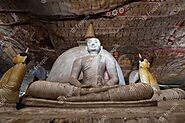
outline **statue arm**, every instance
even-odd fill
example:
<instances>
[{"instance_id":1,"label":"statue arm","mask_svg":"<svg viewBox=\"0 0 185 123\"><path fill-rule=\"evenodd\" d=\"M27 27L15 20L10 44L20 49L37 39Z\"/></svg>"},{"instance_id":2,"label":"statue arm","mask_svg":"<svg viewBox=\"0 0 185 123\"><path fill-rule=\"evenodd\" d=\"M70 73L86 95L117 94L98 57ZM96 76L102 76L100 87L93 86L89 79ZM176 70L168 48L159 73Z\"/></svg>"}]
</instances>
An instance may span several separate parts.
<instances>
[{"instance_id":1,"label":"statue arm","mask_svg":"<svg viewBox=\"0 0 185 123\"><path fill-rule=\"evenodd\" d=\"M81 84L78 80L79 74L80 76L81 68L81 59L78 59L74 61L72 69L70 78L69 79L69 83L73 85L78 87L82 85Z\"/></svg>"},{"instance_id":2,"label":"statue arm","mask_svg":"<svg viewBox=\"0 0 185 123\"><path fill-rule=\"evenodd\" d=\"M118 80L119 81L117 72L116 67L115 61L112 59L106 59L106 68L109 78L110 78L109 81L107 81L106 85L110 85L108 86L113 85L114 85L118 84Z\"/></svg>"}]
</instances>

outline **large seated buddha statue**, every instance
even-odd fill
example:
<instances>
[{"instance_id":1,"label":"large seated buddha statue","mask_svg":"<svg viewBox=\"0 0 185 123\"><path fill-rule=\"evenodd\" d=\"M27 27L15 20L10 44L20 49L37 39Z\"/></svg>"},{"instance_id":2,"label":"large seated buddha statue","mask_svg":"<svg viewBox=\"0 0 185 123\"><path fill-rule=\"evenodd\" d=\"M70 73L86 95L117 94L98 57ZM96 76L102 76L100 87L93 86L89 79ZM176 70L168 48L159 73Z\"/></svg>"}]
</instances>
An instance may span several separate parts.
<instances>
[{"instance_id":1,"label":"large seated buddha statue","mask_svg":"<svg viewBox=\"0 0 185 123\"><path fill-rule=\"evenodd\" d=\"M47 79L47 81L54 82L66 82L69 80L71 73L74 61L78 58L86 56L89 56L89 53L86 46L77 46L79 47L75 47L68 50L58 57L58 58L55 62L53 66ZM118 76L120 86L121 85L125 85L125 82L122 71L119 65L112 55L107 51L101 47L101 49L98 54L101 55L107 59L109 59L109 64L114 64L114 65L116 69L116 73ZM90 24L85 35L85 41L82 41L85 45L89 38L95 38L95 35L93 25L91 22ZM83 78L83 73L81 72L79 79ZM108 77L104 77L105 79Z\"/></svg>"},{"instance_id":2,"label":"large seated buddha statue","mask_svg":"<svg viewBox=\"0 0 185 123\"><path fill-rule=\"evenodd\" d=\"M85 47L73 48L68 51L60 56L55 63L47 80L48 81L38 81L34 82L29 86L28 90L27 95L37 98L57 100L68 101L114 101L135 100L150 99L153 95L153 90L151 86L147 84L143 83L139 83L130 85L125 85L123 75L119 66L114 58L107 51L103 49L100 42L98 38L95 37L93 27L91 23L88 29L85 37L87 43ZM61 58L63 58L61 62Z\"/></svg>"}]
</instances>

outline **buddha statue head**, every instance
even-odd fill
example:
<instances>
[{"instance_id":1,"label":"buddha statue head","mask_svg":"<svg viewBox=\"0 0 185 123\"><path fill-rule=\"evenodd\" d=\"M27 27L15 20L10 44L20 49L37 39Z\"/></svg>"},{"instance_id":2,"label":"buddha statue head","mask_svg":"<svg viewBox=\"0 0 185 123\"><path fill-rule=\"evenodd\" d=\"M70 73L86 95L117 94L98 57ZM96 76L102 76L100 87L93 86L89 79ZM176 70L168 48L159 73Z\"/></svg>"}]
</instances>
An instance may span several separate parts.
<instances>
[{"instance_id":1,"label":"buddha statue head","mask_svg":"<svg viewBox=\"0 0 185 123\"><path fill-rule=\"evenodd\" d=\"M85 40L87 43L86 49L90 55L96 55L101 51L102 47L99 39L95 37L95 32L93 26L93 24L92 21L88 27L87 31L84 37L85 37Z\"/></svg>"},{"instance_id":2,"label":"buddha statue head","mask_svg":"<svg viewBox=\"0 0 185 123\"><path fill-rule=\"evenodd\" d=\"M86 48L89 54L92 55L96 55L101 51L102 47L100 42L99 39L95 38L89 38L87 42L87 47Z\"/></svg>"}]
</instances>

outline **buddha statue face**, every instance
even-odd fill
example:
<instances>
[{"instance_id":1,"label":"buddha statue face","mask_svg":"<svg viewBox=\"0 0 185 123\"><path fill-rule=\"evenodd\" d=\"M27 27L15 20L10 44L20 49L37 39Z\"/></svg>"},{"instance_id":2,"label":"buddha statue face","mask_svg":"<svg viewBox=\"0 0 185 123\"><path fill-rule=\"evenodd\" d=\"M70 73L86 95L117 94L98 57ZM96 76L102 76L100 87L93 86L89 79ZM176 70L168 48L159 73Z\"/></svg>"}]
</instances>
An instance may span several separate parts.
<instances>
[{"instance_id":1,"label":"buddha statue face","mask_svg":"<svg viewBox=\"0 0 185 123\"><path fill-rule=\"evenodd\" d=\"M96 38L90 38L89 40L88 38L87 45L87 50L89 53L90 54L98 54L99 53L101 49L101 45L100 41Z\"/></svg>"}]
</instances>

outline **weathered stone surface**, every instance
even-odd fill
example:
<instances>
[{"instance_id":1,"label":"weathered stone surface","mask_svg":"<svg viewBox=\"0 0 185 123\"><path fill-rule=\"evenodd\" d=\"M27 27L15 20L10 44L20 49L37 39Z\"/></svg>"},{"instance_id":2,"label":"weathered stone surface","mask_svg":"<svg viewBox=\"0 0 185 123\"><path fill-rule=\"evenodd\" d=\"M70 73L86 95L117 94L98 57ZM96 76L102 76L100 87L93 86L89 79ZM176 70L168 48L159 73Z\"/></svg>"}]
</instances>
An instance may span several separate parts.
<instances>
[{"instance_id":1,"label":"weathered stone surface","mask_svg":"<svg viewBox=\"0 0 185 123\"><path fill-rule=\"evenodd\" d=\"M82 109L76 108L68 109L60 108L28 107L24 108L20 110L16 111L14 107L0 107L0 122L5 123L3 122L10 123L14 122L23 123L36 123L34 122L41 123L48 123L52 122L57 123L72 123L70 122L79 123L79 122L86 123L98 123L102 122L107 123L136 123L140 122L145 123L151 122L153 123L164 122L175 123L184 122L185 118L185 105L184 99L180 101L176 100L174 101L164 101L159 103L157 107L153 107L121 108L80 108Z\"/></svg>"},{"instance_id":2,"label":"weathered stone surface","mask_svg":"<svg viewBox=\"0 0 185 123\"><path fill-rule=\"evenodd\" d=\"M34 23L29 25L29 24L13 26L6 26L12 23L16 23L20 21L25 21L23 20L30 18L26 15L20 14L4 14L0 13L0 53L1 57L0 62L1 71L0 73L3 73L9 68L13 65L12 60L15 55L26 50L26 48L29 48L29 52L32 60L34 63L42 61L45 57L48 57L46 62L50 63L51 61L53 62L56 58L56 53L54 50L47 31L45 30L44 29L41 23Z\"/></svg>"},{"instance_id":3,"label":"weathered stone surface","mask_svg":"<svg viewBox=\"0 0 185 123\"><path fill-rule=\"evenodd\" d=\"M30 0L26 2L26 3L30 12L36 14L36 15L59 16L64 17L62 18L68 17L73 18L81 15L88 14L98 14L104 12L105 12L118 6L127 4L131 2L137 1L139 0L103 0L99 1L95 0L80 0L74 1L66 0L60 1L62 0L54 0L46 1L42 0L40 1L34 0Z\"/></svg>"},{"instance_id":4,"label":"weathered stone surface","mask_svg":"<svg viewBox=\"0 0 185 123\"><path fill-rule=\"evenodd\" d=\"M124 108L133 107L148 107L157 106L157 101L146 100L134 101L107 101L91 102L67 102L57 101L41 99L33 98L24 98L23 103L24 104L27 106L39 107L62 108L121 108L126 107Z\"/></svg>"}]
</instances>

